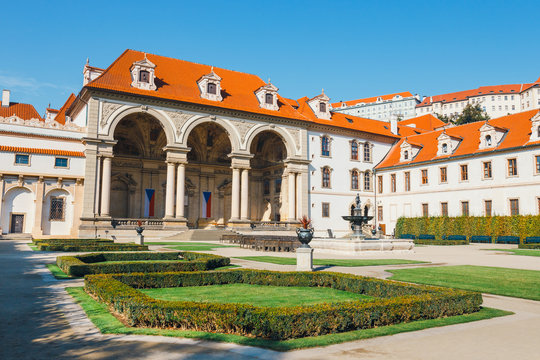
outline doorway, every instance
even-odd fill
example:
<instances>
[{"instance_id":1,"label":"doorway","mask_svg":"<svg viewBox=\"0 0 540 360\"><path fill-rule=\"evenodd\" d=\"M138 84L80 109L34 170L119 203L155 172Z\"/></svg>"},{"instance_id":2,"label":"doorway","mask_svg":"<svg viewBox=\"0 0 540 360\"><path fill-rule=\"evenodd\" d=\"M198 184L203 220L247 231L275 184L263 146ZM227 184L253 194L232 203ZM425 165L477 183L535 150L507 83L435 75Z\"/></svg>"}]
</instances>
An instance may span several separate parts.
<instances>
[{"instance_id":1,"label":"doorway","mask_svg":"<svg viewBox=\"0 0 540 360\"><path fill-rule=\"evenodd\" d=\"M12 214L11 216L11 220L10 233L23 233L24 219L24 214Z\"/></svg>"}]
</instances>

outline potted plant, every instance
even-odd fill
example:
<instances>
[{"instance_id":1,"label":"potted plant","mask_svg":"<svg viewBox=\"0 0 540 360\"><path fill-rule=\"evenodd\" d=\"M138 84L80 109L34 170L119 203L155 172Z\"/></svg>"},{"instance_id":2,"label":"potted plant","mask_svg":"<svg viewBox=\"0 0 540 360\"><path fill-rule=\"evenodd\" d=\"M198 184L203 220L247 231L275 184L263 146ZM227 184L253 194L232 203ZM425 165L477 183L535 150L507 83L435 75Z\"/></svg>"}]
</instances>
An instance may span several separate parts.
<instances>
[{"instance_id":1,"label":"potted plant","mask_svg":"<svg viewBox=\"0 0 540 360\"><path fill-rule=\"evenodd\" d=\"M314 230L311 226L311 219L310 219L305 215L303 215L299 220L301 224L301 227L296 229L298 240L302 243L301 247L308 248L309 248L309 243L312 239Z\"/></svg>"}]
</instances>

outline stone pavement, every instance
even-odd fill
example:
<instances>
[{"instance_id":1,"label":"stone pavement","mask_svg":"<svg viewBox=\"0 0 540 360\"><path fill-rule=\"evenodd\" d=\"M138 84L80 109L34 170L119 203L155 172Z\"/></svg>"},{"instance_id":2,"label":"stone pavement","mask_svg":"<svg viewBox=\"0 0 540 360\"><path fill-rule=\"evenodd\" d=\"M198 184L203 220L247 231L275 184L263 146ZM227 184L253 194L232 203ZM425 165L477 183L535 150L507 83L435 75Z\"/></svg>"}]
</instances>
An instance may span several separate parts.
<instances>
[{"instance_id":1,"label":"stone pavement","mask_svg":"<svg viewBox=\"0 0 540 360\"><path fill-rule=\"evenodd\" d=\"M82 280L56 281L43 265L54 261L57 254L32 252L24 241L0 241L0 296L2 303L0 310L0 359L126 359L130 358L147 359L393 359L534 359L539 357L535 337L540 331L540 302L492 295L484 295L484 304L491 307L513 311L515 315L487 320L340 344L321 348L301 350L284 353L232 344L155 336L102 335L85 316L81 309L63 289L67 286L81 286ZM384 255L366 254L362 258L398 258L429 261L442 265L454 265L465 264L540 270L540 258L509 255L481 249L511 248L516 247L509 245L472 245L445 247L418 247L413 254ZM409 267L413 265L361 267L335 267L318 270L346 272L363 275L385 277L390 275L383 270L395 267ZM287 253L264 253L238 248L218 248L214 253L230 256L270 255L275 256L295 256ZM246 267L286 271L296 267L261 263L237 259L232 262ZM354 258L345 256L316 254L314 258Z\"/></svg>"}]
</instances>

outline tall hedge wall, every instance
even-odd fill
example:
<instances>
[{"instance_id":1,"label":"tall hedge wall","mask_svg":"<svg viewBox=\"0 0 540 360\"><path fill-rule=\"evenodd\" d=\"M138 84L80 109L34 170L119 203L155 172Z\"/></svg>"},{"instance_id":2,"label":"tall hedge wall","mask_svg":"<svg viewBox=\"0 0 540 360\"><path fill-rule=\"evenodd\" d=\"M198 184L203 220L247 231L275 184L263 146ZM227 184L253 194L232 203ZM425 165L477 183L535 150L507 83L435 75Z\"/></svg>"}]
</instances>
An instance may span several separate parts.
<instances>
[{"instance_id":1,"label":"tall hedge wall","mask_svg":"<svg viewBox=\"0 0 540 360\"><path fill-rule=\"evenodd\" d=\"M402 217L398 219L395 230L396 237L406 234L412 234L417 236L421 234L430 234L435 235L437 239L441 239L445 235L465 235L468 237L475 235L483 235L495 237L500 236L519 236L522 240L526 237L536 236L540 236L540 215L526 215L524 216L499 216L485 217L473 216L451 217L426 217L406 218Z\"/></svg>"}]
</instances>

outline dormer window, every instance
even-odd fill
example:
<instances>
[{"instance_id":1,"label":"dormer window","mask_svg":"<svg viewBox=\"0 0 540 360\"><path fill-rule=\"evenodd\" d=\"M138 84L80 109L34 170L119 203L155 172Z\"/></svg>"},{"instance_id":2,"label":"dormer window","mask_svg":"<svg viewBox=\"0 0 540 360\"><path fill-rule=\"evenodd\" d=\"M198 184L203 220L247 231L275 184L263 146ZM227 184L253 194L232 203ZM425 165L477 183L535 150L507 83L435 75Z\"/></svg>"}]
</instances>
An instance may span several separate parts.
<instances>
[{"instance_id":1,"label":"dormer window","mask_svg":"<svg viewBox=\"0 0 540 360\"><path fill-rule=\"evenodd\" d=\"M217 92L217 88L216 84L209 82L207 85L207 93L215 95Z\"/></svg>"},{"instance_id":2,"label":"dormer window","mask_svg":"<svg viewBox=\"0 0 540 360\"><path fill-rule=\"evenodd\" d=\"M139 81L141 82L148 83L150 79L150 74L149 72L145 70L141 70L139 73Z\"/></svg>"},{"instance_id":3,"label":"dormer window","mask_svg":"<svg viewBox=\"0 0 540 360\"><path fill-rule=\"evenodd\" d=\"M268 79L268 83L262 86L254 92L259 102L259 106L264 109L276 111L280 110L279 109L278 102L278 98L277 94L278 88L275 86Z\"/></svg>"},{"instance_id":4,"label":"dormer window","mask_svg":"<svg viewBox=\"0 0 540 360\"><path fill-rule=\"evenodd\" d=\"M404 160L408 160L409 158L409 152L408 151L404 151Z\"/></svg>"},{"instance_id":5,"label":"dormer window","mask_svg":"<svg viewBox=\"0 0 540 360\"><path fill-rule=\"evenodd\" d=\"M274 95L270 93L266 93L265 96L265 103L271 105L274 103Z\"/></svg>"},{"instance_id":6,"label":"dormer window","mask_svg":"<svg viewBox=\"0 0 540 360\"><path fill-rule=\"evenodd\" d=\"M329 103L330 99L325 95L323 90L321 94L307 101L308 104L315 115L320 119L331 120L330 104Z\"/></svg>"},{"instance_id":7,"label":"dormer window","mask_svg":"<svg viewBox=\"0 0 540 360\"><path fill-rule=\"evenodd\" d=\"M323 113L325 113L327 108L326 105L326 103L322 102L320 102L319 105L319 111Z\"/></svg>"},{"instance_id":8,"label":"dormer window","mask_svg":"<svg viewBox=\"0 0 540 360\"><path fill-rule=\"evenodd\" d=\"M491 135L486 135L485 139L486 145L487 147L488 145L488 147L492 145L492 140Z\"/></svg>"},{"instance_id":9,"label":"dormer window","mask_svg":"<svg viewBox=\"0 0 540 360\"><path fill-rule=\"evenodd\" d=\"M442 146L442 153L447 153L448 151L448 145L445 143L443 143Z\"/></svg>"}]
</instances>

